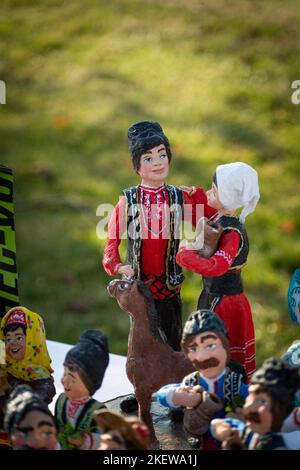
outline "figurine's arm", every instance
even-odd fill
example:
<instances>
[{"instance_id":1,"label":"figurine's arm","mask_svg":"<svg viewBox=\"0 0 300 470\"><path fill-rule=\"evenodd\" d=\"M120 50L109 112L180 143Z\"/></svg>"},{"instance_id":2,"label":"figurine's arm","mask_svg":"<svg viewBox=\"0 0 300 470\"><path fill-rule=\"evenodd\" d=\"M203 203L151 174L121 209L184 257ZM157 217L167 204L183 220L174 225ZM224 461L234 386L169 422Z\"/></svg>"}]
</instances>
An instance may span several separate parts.
<instances>
[{"instance_id":1,"label":"figurine's arm","mask_svg":"<svg viewBox=\"0 0 300 470\"><path fill-rule=\"evenodd\" d=\"M181 384L172 384L162 387L156 394L156 396L162 406L173 408L185 407L192 408L196 407L201 401L201 393L195 391L194 386L184 386Z\"/></svg>"},{"instance_id":2,"label":"figurine's arm","mask_svg":"<svg viewBox=\"0 0 300 470\"><path fill-rule=\"evenodd\" d=\"M184 204L188 205L190 203L192 211L188 210L184 211L184 220L191 222L195 227L200 217L204 216L208 218L208 219L212 217L217 211L213 208L208 205L207 201L207 197L205 191L200 186L193 191L189 193L183 189L184 200ZM201 211L201 206L204 208ZM198 211L196 210L198 205Z\"/></svg>"},{"instance_id":3,"label":"figurine's arm","mask_svg":"<svg viewBox=\"0 0 300 470\"><path fill-rule=\"evenodd\" d=\"M234 261L235 258L239 249L240 237L237 232L229 231L221 236L221 237L218 249L213 256L207 259L200 256L196 250L187 249L183 247L179 249L176 258L176 262L182 267L199 274L206 276L221 276L226 273Z\"/></svg>"},{"instance_id":4,"label":"figurine's arm","mask_svg":"<svg viewBox=\"0 0 300 470\"><path fill-rule=\"evenodd\" d=\"M179 405L176 406L173 402L173 396L175 392L181 385L182 384L168 384L159 389L156 393L156 397L160 404L163 406L170 408L178 408L181 406Z\"/></svg>"},{"instance_id":5,"label":"figurine's arm","mask_svg":"<svg viewBox=\"0 0 300 470\"><path fill-rule=\"evenodd\" d=\"M108 236L105 248L103 254L102 263L105 270L109 275L115 275L119 274L119 269L122 265L119 253L119 247L121 240L121 238L126 229L125 209L126 203L124 195L119 201L115 207L108 225Z\"/></svg>"}]
</instances>

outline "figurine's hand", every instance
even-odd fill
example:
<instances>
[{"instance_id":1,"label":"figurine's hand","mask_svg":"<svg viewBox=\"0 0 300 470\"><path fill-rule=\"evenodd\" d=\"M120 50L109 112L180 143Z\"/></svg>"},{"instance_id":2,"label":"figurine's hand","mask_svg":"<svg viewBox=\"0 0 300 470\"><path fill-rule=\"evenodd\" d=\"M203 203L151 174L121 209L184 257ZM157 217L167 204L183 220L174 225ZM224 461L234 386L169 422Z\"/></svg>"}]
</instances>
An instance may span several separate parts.
<instances>
[{"instance_id":1,"label":"figurine's hand","mask_svg":"<svg viewBox=\"0 0 300 470\"><path fill-rule=\"evenodd\" d=\"M189 196L193 196L191 195L195 194L196 190L195 186L189 187L191 186L180 185L179 187L182 191L187 193L188 195Z\"/></svg>"},{"instance_id":2,"label":"figurine's hand","mask_svg":"<svg viewBox=\"0 0 300 470\"><path fill-rule=\"evenodd\" d=\"M133 277L134 273L134 271L130 265L120 265L118 269L118 273L124 275L126 275L128 277Z\"/></svg>"},{"instance_id":3,"label":"figurine's hand","mask_svg":"<svg viewBox=\"0 0 300 470\"><path fill-rule=\"evenodd\" d=\"M231 430L228 437L223 440L222 445L222 449L225 450L246 450L246 447L241 438L237 429L231 429Z\"/></svg>"},{"instance_id":4,"label":"figurine's hand","mask_svg":"<svg viewBox=\"0 0 300 470\"><path fill-rule=\"evenodd\" d=\"M232 428L229 423L222 419L214 419L211 424L213 428L213 434L215 438L222 442L223 441L229 438L231 434Z\"/></svg>"},{"instance_id":5,"label":"figurine's hand","mask_svg":"<svg viewBox=\"0 0 300 470\"><path fill-rule=\"evenodd\" d=\"M80 447L83 443L84 438L82 434L79 438L69 437L67 438L69 443L78 447Z\"/></svg>"},{"instance_id":6,"label":"figurine's hand","mask_svg":"<svg viewBox=\"0 0 300 470\"><path fill-rule=\"evenodd\" d=\"M176 406L182 406L188 408L193 408L197 406L201 403L202 398L202 394L193 390L193 387L180 387L174 392L172 400L173 400L173 404Z\"/></svg>"}]
</instances>

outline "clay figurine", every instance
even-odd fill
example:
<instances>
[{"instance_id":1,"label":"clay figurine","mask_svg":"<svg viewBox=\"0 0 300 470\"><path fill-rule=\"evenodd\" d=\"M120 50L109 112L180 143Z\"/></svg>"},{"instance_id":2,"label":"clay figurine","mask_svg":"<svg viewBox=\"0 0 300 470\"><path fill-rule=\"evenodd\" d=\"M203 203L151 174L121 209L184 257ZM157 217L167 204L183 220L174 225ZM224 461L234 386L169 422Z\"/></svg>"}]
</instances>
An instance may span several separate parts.
<instances>
[{"instance_id":1,"label":"clay figurine","mask_svg":"<svg viewBox=\"0 0 300 470\"><path fill-rule=\"evenodd\" d=\"M149 287L141 281L112 280L108 287L109 294L116 299L120 307L130 315L131 321L126 368L127 375L134 388L139 407L139 418L148 426L154 440L155 435L150 410L152 394L162 386L167 383L180 381L187 374L194 370L193 366L183 353L174 351L167 342L159 327L158 313Z\"/></svg>"},{"instance_id":2,"label":"clay figurine","mask_svg":"<svg viewBox=\"0 0 300 470\"><path fill-rule=\"evenodd\" d=\"M300 387L296 393L294 399L294 408L289 416L285 420L282 427L282 432L300 431ZM292 368L297 369L300 376L300 341L294 341L285 354L282 355L281 359L285 362Z\"/></svg>"},{"instance_id":3,"label":"clay figurine","mask_svg":"<svg viewBox=\"0 0 300 470\"><path fill-rule=\"evenodd\" d=\"M141 421L134 417L125 417L115 411L102 409L94 412L94 418L101 433L101 442L99 450L146 450L150 448L150 433L146 425Z\"/></svg>"},{"instance_id":4,"label":"clay figurine","mask_svg":"<svg viewBox=\"0 0 300 470\"><path fill-rule=\"evenodd\" d=\"M109 355L107 338L101 331L95 330L87 330L81 336L77 345L70 349L66 355L64 363L64 373L61 381L64 387L64 392L58 398L55 407L55 415L59 429L58 438L63 450L71 450L75 449L84 450L95 450L99 448L100 440L100 435L93 417L93 412L105 406L92 398L93 394L101 387L105 372L109 362Z\"/></svg>"},{"instance_id":5,"label":"clay figurine","mask_svg":"<svg viewBox=\"0 0 300 470\"><path fill-rule=\"evenodd\" d=\"M295 393L299 387L300 379L297 370L289 367L285 362L280 359L272 358L265 360L261 368L253 375L249 389L249 394L243 407L243 413L246 424L240 426L240 429L231 425L230 420L226 423L218 422L212 422L213 432L215 436L223 441L222 447L227 450L275 450L296 449L300 449L300 431L292 432L282 432L282 428L284 421L291 412L294 405L294 397Z\"/></svg>"},{"instance_id":6,"label":"clay figurine","mask_svg":"<svg viewBox=\"0 0 300 470\"><path fill-rule=\"evenodd\" d=\"M5 364L1 364L1 369L6 372L7 383L14 389L17 385L24 384L30 385L34 392L38 393L47 404L50 404L55 394L54 380L52 376L53 371L50 365L51 360L47 349L44 322L40 315L24 307L15 307L8 311L1 321L0 339L4 340L6 353L5 358Z\"/></svg>"},{"instance_id":7,"label":"clay figurine","mask_svg":"<svg viewBox=\"0 0 300 470\"><path fill-rule=\"evenodd\" d=\"M216 450L219 446L217 440L212 437L209 430L211 419L218 417L223 417L229 412L239 413L248 393L248 387L243 381L243 375L231 370L228 366L230 358L229 343L226 327L222 319L212 311L206 310L202 310L192 313L189 317L184 328L182 340L182 349L197 370L182 379L182 384L170 384L157 391L157 397L161 405L172 408L184 407L184 426L189 435L199 439L199 445L206 450Z\"/></svg>"},{"instance_id":8,"label":"clay figurine","mask_svg":"<svg viewBox=\"0 0 300 470\"><path fill-rule=\"evenodd\" d=\"M55 420L47 405L36 392L35 394L30 386L23 385L19 385L11 394L7 402L4 424L5 430L9 437L13 450L59 450L60 447L57 441L57 430Z\"/></svg>"},{"instance_id":9,"label":"clay figurine","mask_svg":"<svg viewBox=\"0 0 300 470\"><path fill-rule=\"evenodd\" d=\"M190 195L175 186L166 184L165 180L168 175L170 162L172 157L170 144L159 122L143 121L131 126L128 131L129 146L134 170L141 177L141 182L136 186L125 189L112 215L108 230L108 238L103 257L103 267L109 275L122 275L144 281L151 280L150 288L158 314L161 327L167 339L168 344L176 351L180 351L180 343L182 330L180 286L184 279L182 270L175 260L179 243L179 230L183 212L184 218L196 225L197 205L201 206L204 210L204 216L210 217L217 211L207 205L207 197L202 188L192 191ZM119 253L119 247L122 235L127 231L127 262L122 263ZM192 207L191 211L185 210L187 203Z\"/></svg>"},{"instance_id":10,"label":"clay figurine","mask_svg":"<svg viewBox=\"0 0 300 470\"><path fill-rule=\"evenodd\" d=\"M202 275L204 287L198 301L197 309L210 309L216 312L223 320L227 327L230 343L230 349L232 358L240 362L245 368L249 379L256 369L255 359L254 328L249 302L243 292L243 286L241 276L241 269L246 265L249 248L249 243L244 224L246 216L254 211L260 196L259 192L257 172L247 164L240 162L235 162L218 166L212 183L212 188L207 192L208 204L218 211L210 218L211 222L219 224L223 229L218 245L217 251L208 259L199 254L198 250L192 250L187 247L185 239L180 245L176 258L177 263L182 267ZM235 211L239 208L243 208L239 218Z\"/></svg>"}]
</instances>

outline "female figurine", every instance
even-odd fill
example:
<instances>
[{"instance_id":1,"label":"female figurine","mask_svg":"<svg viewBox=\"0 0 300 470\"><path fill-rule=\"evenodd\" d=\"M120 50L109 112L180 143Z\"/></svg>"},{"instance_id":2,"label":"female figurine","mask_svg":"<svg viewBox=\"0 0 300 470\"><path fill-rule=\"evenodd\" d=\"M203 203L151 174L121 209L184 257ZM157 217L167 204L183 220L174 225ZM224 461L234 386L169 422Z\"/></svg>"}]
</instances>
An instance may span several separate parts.
<instances>
[{"instance_id":1,"label":"female figurine","mask_svg":"<svg viewBox=\"0 0 300 470\"><path fill-rule=\"evenodd\" d=\"M51 360L47 349L44 322L40 315L24 307L19 306L13 308L8 311L1 321L0 340L4 340L5 344L5 364L1 364L1 368L5 371L8 384L14 389L18 385L25 384L30 386L34 392L38 394L48 405L51 402L56 392L52 375L53 371L50 365Z\"/></svg>"},{"instance_id":2,"label":"female figurine","mask_svg":"<svg viewBox=\"0 0 300 470\"><path fill-rule=\"evenodd\" d=\"M194 272L202 274L204 287L198 301L198 309L209 309L215 311L225 322L229 336L231 358L240 362L244 366L249 379L255 370L255 360L254 327L249 303L243 292L243 286L241 276L241 269L246 265L249 248L249 243L244 224L246 216L254 210L260 197L257 172L247 164L240 162L236 162L218 166L212 182L212 188L207 192L208 204L218 211L210 220L223 228L217 251L208 260L197 251L190 248L185 241L181 242L176 260L179 265ZM243 209L238 218L236 211L239 207Z\"/></svg>"}]
</instances>

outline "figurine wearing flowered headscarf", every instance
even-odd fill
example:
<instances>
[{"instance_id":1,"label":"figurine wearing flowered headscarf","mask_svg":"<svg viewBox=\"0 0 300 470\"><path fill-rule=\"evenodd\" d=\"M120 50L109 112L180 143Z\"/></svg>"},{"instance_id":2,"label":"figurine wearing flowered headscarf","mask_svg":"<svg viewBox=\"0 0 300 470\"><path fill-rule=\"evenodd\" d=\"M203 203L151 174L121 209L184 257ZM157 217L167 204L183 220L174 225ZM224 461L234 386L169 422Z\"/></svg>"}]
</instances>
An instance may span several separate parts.
<instances>
[{"instance_id":1,"label":"figurine wearing flowered headscarf","mask_svg":"<svg viewBox=\"0 0 300 470\"><path fill-rule=\"evenodd\" d=\"M51 360L47 349L44 322L40 315L24 307L18 306L8 311L1 321L0 340L4 340L5 344L5 363L0 364L2 370L6 371L7 376L7 380L13 389L20 384L28 384L47 404L51 403L55 393L54 381L52 375L53 371L50 365Z\"/></svg>"}]
</instances>

